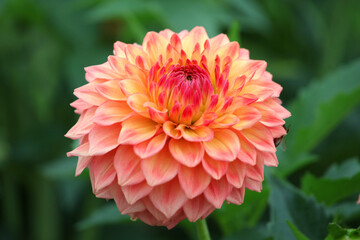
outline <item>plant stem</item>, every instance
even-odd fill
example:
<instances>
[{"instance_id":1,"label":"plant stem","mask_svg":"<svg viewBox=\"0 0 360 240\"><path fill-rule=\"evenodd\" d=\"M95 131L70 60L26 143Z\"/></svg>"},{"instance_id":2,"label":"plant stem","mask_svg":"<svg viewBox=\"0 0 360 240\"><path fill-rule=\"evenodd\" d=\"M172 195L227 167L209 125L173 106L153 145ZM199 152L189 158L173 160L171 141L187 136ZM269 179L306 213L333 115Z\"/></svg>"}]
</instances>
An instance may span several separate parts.
<instances>
[{"instance_id":1,"label":"plant stem","mask_svg":"<svg viewBox=\"0 0 360 240\"><path fill-rule=\"evenodd\" d=\"M211 238L208 229L207 224L205 219L201 220L199 220L195 223L196 225L198 237L199 240L211 240Z\"/></svg>"}]
</instances>

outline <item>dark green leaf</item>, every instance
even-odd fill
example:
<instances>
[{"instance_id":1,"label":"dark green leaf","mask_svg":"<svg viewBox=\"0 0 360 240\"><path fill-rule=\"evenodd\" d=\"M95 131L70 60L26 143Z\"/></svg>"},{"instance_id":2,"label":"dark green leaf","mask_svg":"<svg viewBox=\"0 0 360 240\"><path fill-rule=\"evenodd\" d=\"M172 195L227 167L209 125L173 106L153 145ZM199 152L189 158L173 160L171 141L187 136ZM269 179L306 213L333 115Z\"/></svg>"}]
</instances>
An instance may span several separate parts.
<instances>
[{"instance_id":1,"label":"dark green leaf","mask_svg":"<svg viewBox=\"0 0 360 240\"><path fill-rule=\"evenodd\" d=\"M289 221L287 221L287 223L292 231L297 240L309 240L302 232L298 230L296 226L294 225Z\"/></svg>"},{"instance_id":2,"label":"dark green leaf","mask_svg":"<svg viewBox=\"0 0 360 240\"><path fill-rule=\"evenodd\" d=\"M270 220L269 229L272 233L275 240L289 240L296 239L286 222L289 221L296 225L301 232L312 240L323 239L326 235L327 220L328 220L324 207L318 204L315 199L311 197L307 197L300 191L289 184L279 179L269 175L268 177L271 189L270 198Z\"/></svg>"},{"instance_id":3,"label":"dark green leaf","mask_svg":"<svg viewBox=\"0 0 360 240\"><path fill-rule=\"evenodd\" d=\"M289 109L293 116L287 120L287 124L291 127L290 133L286 136L287 148L286 154L280 159L279 172L284 175L286 175L297 169L292 166L304 166L301 162L306 160L306 158L299 158L298 155L303 154L313 149L346 115L360 103L360 81L356 76L360 76L360 59L332 73L320 80L314 81L307 87L302 90L296 100L290 105Z\"/></svg>"},{"instance_id":4,"label":"dark green leaf","mask_svg":"<svg viewBox=\"0 0 360 240\"><path fill-rule=\"evenodd\" d=\"M87 218L79 222L76 226L78 230L83 230L96 226L107 224L111 224L123 222L126 222L130 220L129 216L120 214L120 213L116 206L114 202L110 202L104 206L97 209Z\"/></svg>"},{"instance_id":5,"label":"dark green leaf","mask_svg":"<svg viewBox=\"0 0 360 240\"><path fill-rule=\"evenodd\" d=\"M351 159L339 166L332 166L329 171L325 174L323 178L317 178L310 173L306 174L302 181L302 190L308 195L312 194L316 197L318 201L323 202L329 205L333 204L353 194L360 192L360 163L355 159Z\"/></svg>"},{"instance_id":6,"label":"dark green leaf","mask_svg":"<svg viewBox=\"0 0 360 240\"><path fill-rule=\"evenodd\" d=\"M356 229L349 229L343 228L337 224L335 223L330 223L328 227L329 233L329 234L326 238L326 240L359 240L360 238L360 227Z\"/></svg>"},{"instance_id":7,"label":"dark green leaf","mask_svg":"<svg viewBox=\"0 0 360 240\"><path fill-rule=\"evenodd\" d=\"M49 179L57 180L73 178L75 177L75 171L77 163L77 159L78 158L74 157L69 158L64 156L63 158L60 158L47 164L41 168L41 173L42 171L43 176Z\"/></svg>"},{"instance_id":8,"label":"dark green leaf","mask_svg":"<svg viewBox=\"0 0 360 240\"><path fill-rule=\"evenodd\" d=\"M246 190L244 202L243 204L239 206L233 204L225 205L220 209L214 212L214 215L219 223L222 229L226 235L230 235L242 229L254 227L258 222L266 208L268 200L269 192L268 188L265 186L261 193Z\"/></svg>"}]
</instances>

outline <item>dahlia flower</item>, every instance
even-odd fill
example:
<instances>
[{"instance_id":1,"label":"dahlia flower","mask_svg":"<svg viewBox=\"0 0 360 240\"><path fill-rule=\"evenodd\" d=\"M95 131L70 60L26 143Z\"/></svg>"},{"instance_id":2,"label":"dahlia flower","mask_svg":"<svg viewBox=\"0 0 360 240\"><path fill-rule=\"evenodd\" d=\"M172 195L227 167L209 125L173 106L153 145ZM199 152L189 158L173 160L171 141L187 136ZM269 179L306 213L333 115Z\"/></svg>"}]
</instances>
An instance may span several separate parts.
<instances>
[{"instance_id":1,"label":"dahlia flower","mask_svg":"<svg viewBox=\"0 0 360 240\"><path fill-rule=\"evenodd\" d=\"M108 56L108 61L102 64L85 68L87 84L74 90L74 95L79 98L71 105L81 117L65 136L74 139L79 139L79 146L67 156L78 156L77 176L88 166L94 194L99 198L114 199L120 212L128 215L133 219L139 219L150 225L159 225L171 228L185 218L192 222L206 217L217 208L221 208L224 201L235 204L243 204L245 188L256 191L261 191L264 178L264 165L273 167L278 165L274 140L286 134L283 119L289 117L290 113L282 107L279 97L283 87L272 81L272 75L266 71L266 61L250 60L248 50L241 48L237 42L230 42L227 36L222 34L209 38L204 28L196 27L189 32L185 30L177 34L167 29L158 33L148 32L141 45L118 42L114 43L114 55Z\"/></svg>"}]
</instances>

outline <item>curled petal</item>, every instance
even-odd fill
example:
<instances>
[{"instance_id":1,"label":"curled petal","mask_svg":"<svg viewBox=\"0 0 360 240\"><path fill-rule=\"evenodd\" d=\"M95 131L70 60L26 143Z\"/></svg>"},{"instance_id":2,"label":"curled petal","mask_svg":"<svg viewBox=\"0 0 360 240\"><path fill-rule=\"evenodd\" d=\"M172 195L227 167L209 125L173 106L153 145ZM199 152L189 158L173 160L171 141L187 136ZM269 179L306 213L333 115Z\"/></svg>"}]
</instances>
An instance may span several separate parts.
<instances>
[{"instance_id":1,"label":"curled petal","mask_svg":"<svg viewBox=\"0 0 360 240\"><path fill-rule=\"evenodd\" d=\"M170 121L168 121L163 124L163 129L166 134L171 137L175 139L180 139L182 135L181 131L178 128L177 130L177 125Z\"/></svg>"},{"instance_id":2,"label":"curled petal","mask_svg":"<svg viewBox=\"0 0 360 240\"><path fill-rule=\"evenodd\" d=\"M217 160L228 161L233 161L237 156L239 152L240 148L240 143L238 138L236 134L230 130L226 129L221 129L223 130L219 130L215 131L214 137L211 141L207 142L204 142L204 147L207 154L213 158Z\"/></svg>"},{"instance_id":3,"label":"curled petal","mask_svg":"<svg viewBox=\"0 0 360 240\"><path fill-rule=\"evenodd\" d=\"M148 102L149 102L149 99L147 95L139 93L135 93L135 94L130 95L127 100L127 102L130 108L131 108L136 112L146 117L149 117L148 112L145 106L143 105Z\"/></svg>"},{"instance_id":4,"label":"curled petal","mask_svg":"<svg viewBox=\"0 0 360 240\"><path fill-rule=\"evenodd\" d=\"M180 184L183 190L188 198L192 199L197 196L204 192L204 191L208 186L211 180L211 177L206 173L201 165L198 165L198 166L191 168L184 166L180 167L178 175Z\"/></svg>"},{"instance_id":5,"label":"curled petal","mask_svg":"<svg viewBox=\"0 0 360 240\"><path fill-rule=\"evenodd\" d=\"M180 163L186 165L184 166L193 167L199 164L203 158L204 154L204 149L201 143L197 142L189 142L183 139L175 140L177 139L171 139L169 143L169 148L170 152L175 159Z\"/></svg>"},{"instance_id":6,"label":"curled petal","mask_svg":"<svg viewBox=\"0 0 360 240\"><path fill-rule=\"evenodd\" d=\"M178 126L178 129L181 131L183 138L191 142L203 142L209 141L213 139L214 133L209 127L204 126L192 127L187 127L186 125L182 125L182 124Z\"/></svg>"},{"instance_id":7,"label":"curled petal","mask_svg":"<svg viewBox=\"0 0 360 240\"><path fill-rule=\"evenodd\" d=\"M228 128L234 125L235 125L240 122L240 120L236 115L232 114L226 114L221 117L217 118L214 122L209 125L209 127L216 128Z\"/></svg>"},{"instance_id":8,"label":"curled petal","mask_svg":"<svg viewBox=\"0 0 360 240\"><path fill-rule=\"evenodd\" d=\"M150 117L153 121L160 123L163 123L167 121L168 120L167 109L161 110L159 110L155 104L148 102L144 104L144 108L145 107L148 109Z\"/></svg>"},{"instance_id":9,"label":"curled petal","mask_svg":"<svg viewBox=\"0 0 360 240\"><path fill-rule=\"evenodd\" d=\"M147 140L154 136L155 134L158 130L160 126L155 122L149 119L141 117L142 116L136 116L129 118L123 122L122 123L122 128L119 137L118 142L121 144L137 144Z\"/></svg>"},{"instance_id":10,"label":"curled petal","mask_svg":"<svg viewBox=\"0 0 360 240\"><path fill-rule=\"evenodd\" d=\"M167 148L164 148L161 152L146 159L143 159L141 163L141 168L148 184L151 186L159 185L167 182L174 178L177 175L179 166L178 162L173 158Z\"/></svg>"}]
</instances>

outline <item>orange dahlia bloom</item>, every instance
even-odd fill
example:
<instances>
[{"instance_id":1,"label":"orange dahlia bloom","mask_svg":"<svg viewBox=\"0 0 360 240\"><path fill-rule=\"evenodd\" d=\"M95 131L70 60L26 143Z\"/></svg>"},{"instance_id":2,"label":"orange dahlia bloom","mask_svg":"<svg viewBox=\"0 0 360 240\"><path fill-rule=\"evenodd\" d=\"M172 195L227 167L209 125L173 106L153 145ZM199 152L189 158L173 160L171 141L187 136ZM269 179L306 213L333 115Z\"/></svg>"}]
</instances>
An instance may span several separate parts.
<instances>
[{"instance_id":1,"label":"orange dahlia bloom","mask_svg":"<svg viewBox=\"0 0 360 240\"><path fill-rule=\"evenodd\" d=\"M118 42L114 43L114 55L108 56L108 61L103 64L85 68L87 84L76 89L74 93L79 99L71 104L81 116L75 126L70 129L66 136L72 139L79 139L79 147L68 153L68 156L79 156L76 175L78 175L88 166L94 194L99 198L114 199L120 212L151 225L162 225L171 228L186 217L190 222L204 218L217 208L220 208L225 200L229 203L239 204L243 202L245 188L259 192L262 187L264 165L277 167L278 163L275 153L274 139L285 135L284 119L291 115L282 105L278 97L283 88L272 80L272 75L266 71L266 61L250 60L248 50L241 48L237 42L231 42L224 33L210 39L203 27L196 27L189 32L184 30L178 34L166 29L158 33L150 32L145 36L142 45Z\"/></svg>"}]
</instances>

